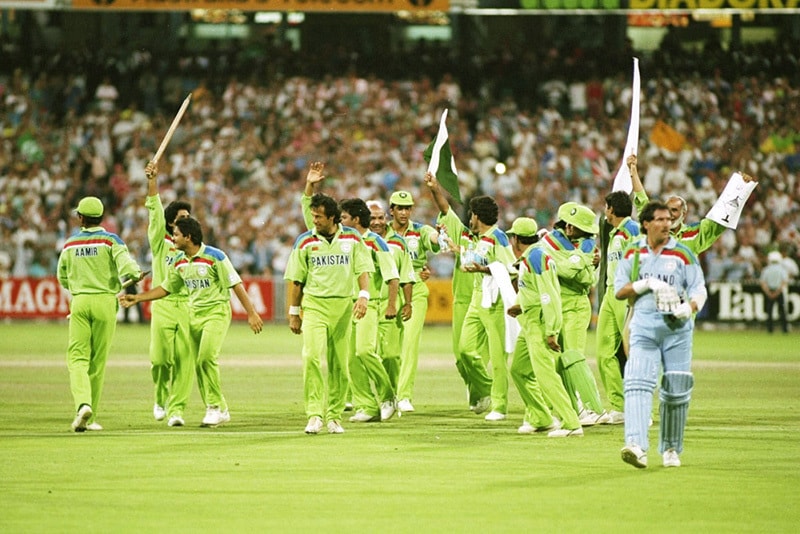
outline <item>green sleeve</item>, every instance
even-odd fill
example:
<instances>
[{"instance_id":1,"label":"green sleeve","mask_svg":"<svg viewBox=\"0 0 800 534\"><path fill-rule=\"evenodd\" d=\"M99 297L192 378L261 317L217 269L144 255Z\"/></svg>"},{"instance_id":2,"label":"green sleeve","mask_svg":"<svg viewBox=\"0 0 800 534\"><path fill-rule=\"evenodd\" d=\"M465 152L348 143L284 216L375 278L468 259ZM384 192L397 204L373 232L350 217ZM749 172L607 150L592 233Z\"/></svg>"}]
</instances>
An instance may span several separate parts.
<instances>
[{"instance_id":1,"label":"green sleeve","mask_svg":"<svg viewBox=\"0 0 800 534\"><path fill-rule=\"evenodd\" d=\"M436 231L432 226L428 225L422 225L420 228L421 248L428 250L434 253L438 253L440 249L438 242L439 241L432 236L437 235Z\"/></svg>"},{"instance_id":2,"label":"green sleeve","mask_svg":"<svg viewBox=\"0 0 800 534\"><path fill-rule=\"evenodd\" d=\"M639 192L635 192L633 198L633 204L637 212L641 212L644 207L646 206L649 201L648 195L644 190Z\"/></svg>"},{"instance_id":3,"label":"green sleeve","mask_svg":"<svg viewBox=\"0 0 800 534\"><path fill-rule=\"evenodd\" d=\"M126 245L115 242L112 246L112 256L120 278L125 279L129 279L133 278L138 279L141 275L142 271L138 264L130 254Z\"/></svg>"},{"instance_id":4,"label":"green sleeve","mask_svg":"<svg viewBox=\"0 0 800 534\"><path fill-rule=\"evenodd\" d=\"M556 335L561 331L562 325L562 305L560 295L560 289L555 269L547 269L537 276L542 310L542 322L547 336Z\"/></svg>"},{"instance_id":5,"label":"green sleeve","mask_svg":"<svg viewBox=\"0 0 800 534\"><path fill-rule=\"evenodd\" d=\"M376 252L377 265L384 283L388 283L390 280L399 279L399 273L393 257L390 251L381 250Z\"/></svg>"},{"instance_id":6,"label":"green sleeve","mask_svg":"<svg viewBox=\"0 0 800 534\"><path fill-rule=\"evenodd\" d=\"M304 194L301 197L302 214L307 229L311 231L314 227L313 221L313 217L310 206L311 201L311 197Z\"/></svg>"},{"instance_id":7,"label":"green sleeve","mask_svg":"<svg viewBox=\"0 0 800 534\"><path fill-rule=\"evenodd\" d=\"M356 275L366 272L370 273L375 272L375 267L371 257L370 250L359 237L359 246L353 247L353 258L354 262L353 267Z\"/></svg>"},{"instance_id":8,"label":"green sleeve","mask_svg":"<svg viewBox=\"0 0 800 534\"><path fill-rule=\"evenodd\" d=\"M695 255L699 255L710 248L714 243L724 232L728 228L708 218L704 218L700 222L699 232L694 239L686 243Z\"/></svg>"},{"instance_id":9,"label":"green sleeve","mask_svg":"<svg viewBox=\"0 0 800 534\"><path fill-rule=\"evenodd\" d=\"M308 276L307 261L304 252L298 248L294 248L290 255L284 275L284 280L295 281L305 285Z\"/></svg>"},{"instance_id":10,"label":"green sleeve","mask_svg":"<svg viewBox=\"0 0 800 534\"><path fill-rule=\"evenodd\" d=\"M174 294L180 292L185 285L183 280L177 268L172 267L166 272L166 277L161 285L161 287L169 293Z\"/></svg>"}]
</instances>

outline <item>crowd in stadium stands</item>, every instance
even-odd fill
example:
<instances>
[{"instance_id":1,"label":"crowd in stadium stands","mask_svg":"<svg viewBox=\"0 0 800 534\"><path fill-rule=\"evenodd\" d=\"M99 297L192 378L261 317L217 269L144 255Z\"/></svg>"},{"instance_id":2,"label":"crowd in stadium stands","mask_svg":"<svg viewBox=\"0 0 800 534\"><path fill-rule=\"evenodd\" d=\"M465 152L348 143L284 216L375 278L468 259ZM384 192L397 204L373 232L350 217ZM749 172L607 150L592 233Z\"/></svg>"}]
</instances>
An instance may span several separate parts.
<instances>
[{"instance_id":1,"label":"crowd in stadium stands","mask_svg":"<svg viewBox=\"0 0 800 534\"><path fill-rule=\"evenodd\" d=\"M170 64L139 49L125 57L112 57L101 51L31 56L6 54L0 66L0 276L53 276L60 246L78 223L72 212L81 196L96 195L106 202L105 228L120 234L142 264L148 264L145 170L182 100L191 91L192 103L160 163L163 200L187 199L206 230L206 241L225 249L241 274L282 274L295 237L304 229L299 201L309 163L318 160L326 163L324 191L338 198L387 199L393 189L410 190L417 201L414 219L433 223L436 210L422 181L426 167L422 153L434 136L442 110L449 109L448 124L464 199L478 193L493 195L501 206L501 227L508 228L515 216L532 215L542 227L550 227L559 203L579 200L600 214L622 157L631 110L632 51L606 62L601 51L559 50L490 53L455 66L456 59L438 49L396 61L370 62L339 49L306 55L279 46L262 55L246 51L184 54ZM687 222L702 218L736 169L759 179L736 232L730 231L703 257L709 281L750 279L759 272L769 251L779 247L783 255L797 260L800 243L800 71L796 47L770 44L730 52L714 45L701 52L684 52L667 41L658 52L641 58L642 92L639 167L648 195L681 194L690 204ZM453 264L442 256L431 263L436 275L447 276ZM399 65L404 71L381 71L380 65ZM497 162L505 163L505 173L496 172ZM658 123L661 137L650 138Z\"/></svg>"}]
</instances>

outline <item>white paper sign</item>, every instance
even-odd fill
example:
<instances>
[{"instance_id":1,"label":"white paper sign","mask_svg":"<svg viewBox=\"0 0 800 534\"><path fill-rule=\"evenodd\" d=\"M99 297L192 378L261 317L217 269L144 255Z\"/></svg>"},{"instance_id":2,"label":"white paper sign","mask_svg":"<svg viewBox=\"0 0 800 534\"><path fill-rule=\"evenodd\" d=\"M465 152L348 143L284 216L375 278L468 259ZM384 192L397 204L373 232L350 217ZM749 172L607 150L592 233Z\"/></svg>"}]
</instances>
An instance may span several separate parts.
<instances>
[{"instance_id":1,"label":"white paper sign","mask_svg":"<svg viewBox=\"0 0 800 534\"><path fill-rule=\"evenodd\" d=\"M733 229L737 227L739 219L745 204L752 192L758 184L758 182L745 182L742 176L738 171L732 174L721 195L705 217L723 226Z\"/></svg>"}]
</instances>

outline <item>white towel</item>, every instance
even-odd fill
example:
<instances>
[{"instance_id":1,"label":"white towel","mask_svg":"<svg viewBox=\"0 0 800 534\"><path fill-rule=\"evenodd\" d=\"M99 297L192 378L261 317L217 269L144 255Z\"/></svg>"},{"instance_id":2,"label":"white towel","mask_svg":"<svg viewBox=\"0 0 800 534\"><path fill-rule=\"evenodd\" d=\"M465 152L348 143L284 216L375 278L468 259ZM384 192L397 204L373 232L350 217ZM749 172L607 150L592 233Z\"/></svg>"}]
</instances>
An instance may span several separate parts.
<instances>
[{"instance_id":1,"label":"white towel","mask_svg":"<svg viewBox=\"0 0 800 534\"><path fill-rule=\"evenodd\" d=\"M502 298L505 312L516 303L516 296L507 267L498 261L487 265L493 275L484 277L484 308L486 300L486 278L492 278L492 284L500 294ZM505 349L507 353L513 353L518 335L520 334L521 328L516 318L511 317L504 312L505 324Z\"/></svg>"}]
</instances>

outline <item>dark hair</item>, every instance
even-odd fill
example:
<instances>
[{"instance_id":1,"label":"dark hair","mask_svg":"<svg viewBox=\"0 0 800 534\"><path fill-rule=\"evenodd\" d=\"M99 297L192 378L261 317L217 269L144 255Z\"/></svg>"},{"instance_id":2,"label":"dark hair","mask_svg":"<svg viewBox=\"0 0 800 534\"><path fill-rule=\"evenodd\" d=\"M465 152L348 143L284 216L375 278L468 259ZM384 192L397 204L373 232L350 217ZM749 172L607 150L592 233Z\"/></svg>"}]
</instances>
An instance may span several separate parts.
<instances>
[{"instance_id":1,"label":"dark hair","mask_svg":"<svg viewBox=\"0 0 800 534\"><path fill-rule=\"evenodd\" d=\"M615 191L606 195L605 200L607 206L611 209L615 216L623 218L631 215L632 211L632 204L629 193L622 191Z\"/></svg>"},{"instance_id":2,"label":"dark hair","mask_svg":"<svg viewBox=\"0 0 800 534\"><path fill-rule=\"evenodd\" d=\"M360 227L368 228L371 220L371 211L364 200L357 198L352 199L348 199L341 201L340 206L341 211L349 214L351 218L359 220Z\"/></svg>"},{"instance_id":3,"label":"dark hair","mask_svg":"<svg viewBox=\"0 0 800 534\"><path fill-rule=\"evenodd\" d=\"M531 245L539 241L540 237L535 234L531 236L521 236L515 234L517 241L524 245Z\"/></svg>"},{"instance_id":4,"label":"dark hair","mask_svg":"<svg viewBox=\"0 0 800 534\"><path fill-rule=\"evenodd\" d=\"M469 206L472 213L475 214L482 223L488 225L492 225L496 224L498 217L499 209L497 204L493 198L484 195L472 198L469 202Z\"/></svg>"},{"instance_id":5,"label":"dark hair","mask_svg":"<svg viewBox=\"0 0 800 534\"><path fill-rule=\"evenodd\" d=\"M322 207L326 217L334 217L334 223L338 224L340 221L340 208L333 198L323 194L317 193L312 196L310 204L310 209Z\"/></svg>"},{"instance_id":6,"label":"dark hair","mask_svg":"<svg viewBox=\"0 0 800 534\"><path fill-rule=\"evenodd\" d=\"M175 221L175 226L180 229L181 233L191 239L193 244L198 245L202 244L203 240L203 233L199 221L191 217L182 218Z\"/></svg>"},{"instance_id":7,"label":"dark hair","mask_svg":"<svg viewBox=\"0 0 800 534\"><path fill-rule=\"evenodd\" d=\"M92 217L81 214L79 214L83 221L83 225L87 227L96 226L100 224L103 218L103 216Z\"/></svg>"},{"instance_id":8,"label":"dark hair","mask_svg":"<svg viewBox=\"0 0 800 534\"><path fill-rule=\"evenodd\" d=\"M639 219L641 224L641 229L644 234L647 234L647 231L643 223L654 220L655 216L655 212L659 210L665 210L669 212L669 208L665 203L658 201L650 201L644 208L639 215Z\"/></svg>"},{"instance_id":9,"label":"dark hair","mask_svg":"<svg viewBox=\"0 0 800 534\"><path fill-rule=\"evenodd\" d=\"M185 210L191 214L191 206L188 202L182 201L173 201L164 209L164 215L166 223L167 231L172 236L172 229L171 225L175 223L175 220L178 214L181 210Z\"/></svg>"}]
</instances>

